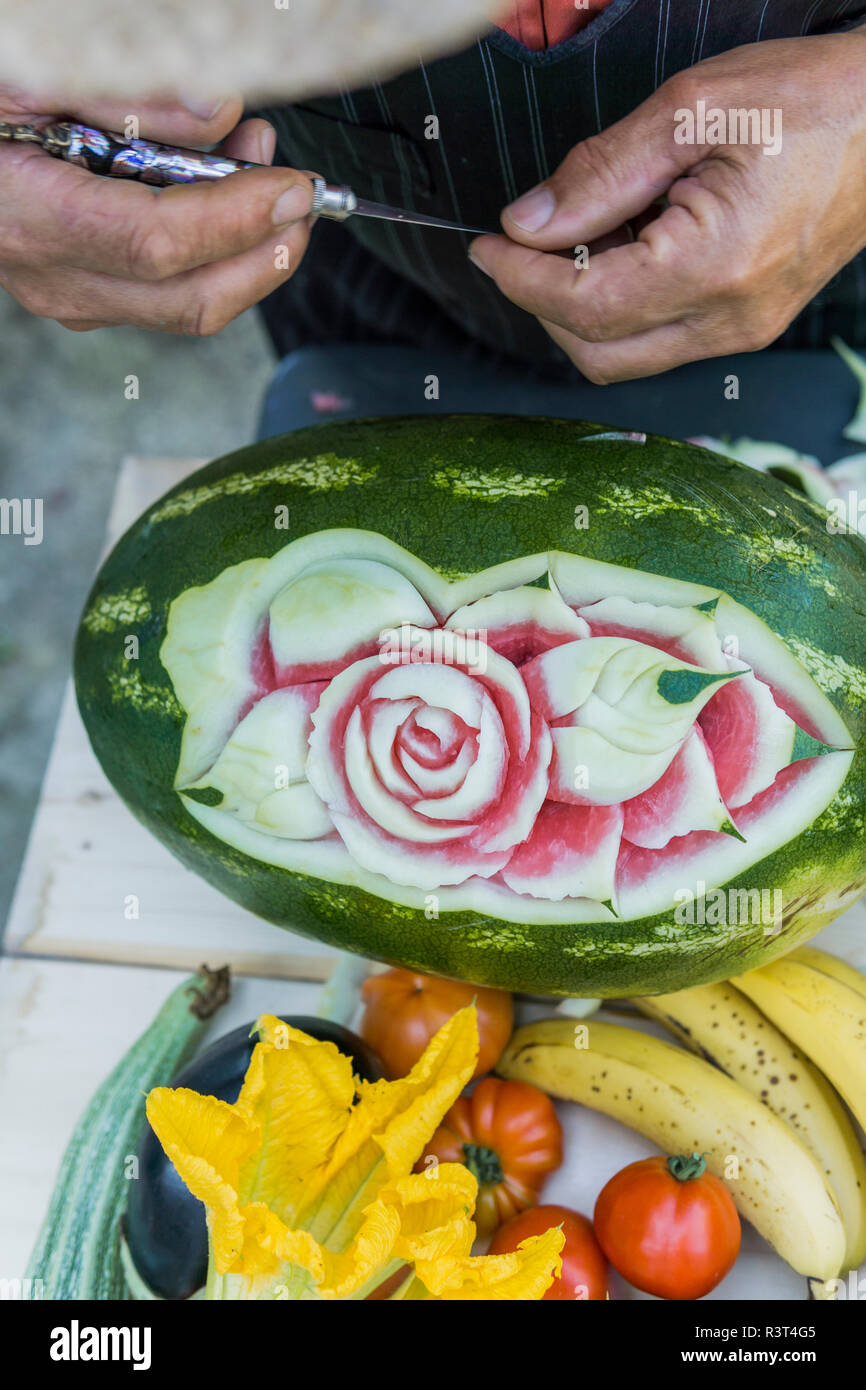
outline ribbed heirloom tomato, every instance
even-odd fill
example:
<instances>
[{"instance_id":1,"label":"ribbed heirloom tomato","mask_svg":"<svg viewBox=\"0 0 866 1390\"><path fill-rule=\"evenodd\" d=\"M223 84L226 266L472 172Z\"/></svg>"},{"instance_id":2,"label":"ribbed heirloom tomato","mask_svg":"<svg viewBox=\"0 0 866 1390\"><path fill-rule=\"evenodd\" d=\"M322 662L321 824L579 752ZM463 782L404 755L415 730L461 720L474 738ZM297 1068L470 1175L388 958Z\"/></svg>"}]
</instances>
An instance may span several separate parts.
<instances>
[{"instance_id":1,"label":"ribbed heirloom tomato","mask_svg":"<svg viewBox=\"0 0 866 1390\"><path fill-rule=\"evenodd\" d=\"M442 1162L463 1163L474 1173L479 1185L474 1218L479 1234L486 1235L520 1211L535 1205L544 1179L562 1163L562 1130L551 1099L531 1084L487 1077L479 1082L470 1096L460 1096L442 1120L416 1167L419 1172L428 1168L431 1154Z\"/></svg>"},{"instance_id":2,"label":"ribbed heirloom tomato","mask_svg":"<svg viewBox=\"0 0 866 1390\"><path fill-rule=\"evenodd\" d=\"M704 1157L695 1154L668 1158L659 1155L626 1166L607 1183L597 1199L594 1215L595 1234L611 1265L638 1289L671 1300L697 1300L717 1286L732 1267L739 1252L741 1233L739 1217L727 1186L705 1170Z\"/></svg>"},{"instance_id":3,"label":"ribbed heirloom tomato","mask_svg":"<svg viewBox=\"0 0 866 1390\"><path fill-rule=\"evenodd\" d=\"M430 976L417 972L394 968L367 978L361 992L365 1008L359 1032L381 1059L389 1075L394 1078L406 1076L433 1036L455 1012L475 1002L479 1036L479 1054L474 1077L478 1077L494 1068L513 1030L512 996L506 992Z\"/></svg>"},{"instance_id":4,"label":"ribbed heirloom tomato","mask_svg":"<svg viewBox=\"0 0 866 1390\"><path fill-rule=\"evenodd\" d=\"M608 1298L608 1266L588 1218L567 1207L550 1204L531 1208L510 1219L496 1232L488 1250L489 1255L515 1251L524 1240L555 1227L562 1228L565 1240L561 1255L561 1270L543 1296L543 1301L602 1301Z\"/></svg>"}]
</instances>

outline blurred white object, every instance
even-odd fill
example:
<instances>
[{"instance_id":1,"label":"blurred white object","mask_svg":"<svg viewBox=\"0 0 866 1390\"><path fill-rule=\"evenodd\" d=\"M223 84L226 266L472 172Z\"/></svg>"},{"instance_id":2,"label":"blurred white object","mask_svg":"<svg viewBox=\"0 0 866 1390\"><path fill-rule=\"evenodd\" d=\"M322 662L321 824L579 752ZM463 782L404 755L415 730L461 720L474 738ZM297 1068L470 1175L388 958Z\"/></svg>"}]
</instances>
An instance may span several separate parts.
<instances>
[{"instance_id":1,"label":"blurred white object","mask_svg":"<svg viewBox=\"0 0 866 1390\"><path fill-rule=\"evenodd\" d=\"M602 1006L602 1000L595 998L567 998L560 1002L554 1010L555 1014L569 1017L582 1018L590 1016L599 1010Z\"/></svg>"},{"instance_id":2,"label":"blurred white object","mask_svg":"<svg viewBox=\"0 0 866 1390\"><path fill-rule=\"evenodd\" d=\"M455 51L489 28L493 17L509 8L502 0L438 0L428 5L415 0L259 0L255 5L243 0L148 0L25 0L0 0L0 80L28 88L129 96L162 90L221 97L239 89L248 97L301 98L359 85L369 78L383 79L424 59Z\"/></svg>"},{"instance_id":3,"label":"blurred white object","mask_svg":"<svg viewBox=\"0 0 866 1390\"><path fill-rule=\"evenodd\" d=\"M827 504L832 513L844 521L849 529L855 529L866 540L866 451L842 458L828 467L827 474L833 485L838 501Z\"/></svg>"},{"instance_id":4,"label":"blurred white object","mask_svg":"<svg viewBox=\"0 0 866 1390\"><path fill-rule=\"evenodd\" d=\"M346 1026L351 1026L360 1006L362 985L371 971L371 962L365 958L342 951L338 956L329 979L321 988L316 1012L318 1017Z\"/></svg>"},{"instance_id":5,"label":"blurred white object","mask_svg":"<svg viewBox=\"0 0 866 1390\"><path fill-rule=\"evenodd\" d=\"M854 530L866 539L866 453L857 453L843 458L823 469L815 456L801 454L784 444L743 438L733 441L725 441L709 436L696 436L689 441L717 453L736 460L759 471L767 473L803 492L812 500L828 509L828 529Z\"/></svg>"},{"instance_id":6,"label":"blurred white object","mask_svg":"<svg viewBox=\"0 0 866 1390\"><path fill-rule=\"evenodd\" d=\"M836 494L836 489L816 457L802 453L784 444L743 437L729 442L709 436L695 436L688 441L738 461L761 472L769 473L783 481L800 488L813 500L825 503Z\"/></svg>"},{"instance_id":7,"label":"blurred white object","mask_svg":"<svg viewBox=\"0 0 866 1390\"><path fill-rule=\"evenodd\" d=\"M866 358L854 351L838 337L833 337L831 341L833 346L853 373L860 389L859 399L854 415L843 431L843 437L866 444Z\"/></svg>"}]
</instances>

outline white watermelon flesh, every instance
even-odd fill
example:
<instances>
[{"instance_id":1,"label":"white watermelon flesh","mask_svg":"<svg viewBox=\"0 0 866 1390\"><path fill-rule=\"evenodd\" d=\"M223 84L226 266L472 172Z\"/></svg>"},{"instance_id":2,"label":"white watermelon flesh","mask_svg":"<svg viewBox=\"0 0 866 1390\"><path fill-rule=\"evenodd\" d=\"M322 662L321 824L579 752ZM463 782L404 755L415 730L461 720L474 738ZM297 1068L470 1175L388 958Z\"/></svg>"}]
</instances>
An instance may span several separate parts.
<instances>
[{"instance_id":1,"label":"white watermelon flesh","mask_svg":"<svg viewBox=\"0 0 866 1390\"><path fill-rule=\"evenodd\" d=\"M577 806L548 800L543 804L529 838L515 850L501 876L505 884L515 892L560 901L565 898L589 898L604 902L614 898L616 867L622 832L623 816L622 807Z\"/></svg>"},{"instance_id":2,"label":"white watermelon flesh","mask_svg":"<svg viewBox=\"0 0 866 1390\"><path fill-rule=\"evenodd\" d=\"M365 555L363 533L337 533L353 537L345 555L297 542L311 561L292 567L285 553L240 567L225 645L196 647L198 613L209 618L229 588L229 571L191 598L175 627L185 646L173 661L198 723L188 722L184 767L219 745L219 728L207 726L209 702L228 729L207 772L178 782L191 813L213 832L267 861L419 905L431 892L443 910L471 907L516 921L569 920L568 914L642 916L692 874L720 882L784 841L803 814L791 797L831 795L837 769L814 770L829 745L816 736L822 697L801 671L795 691L774 690L750 664L727 654L732 611L749 635L761 625L722 594L569 556L553 557L546 589L531 583L533 558L498 566L490 593L479 575L452 587L469 598L450 603L449 585L391 543L374 536ZM231 652L241 650L246 632L246 670L230 675ZM277 562L286 582L269 582L267 570ZM813 713L797 722L804 695ZM234 720L228 715L232 689L237 691ZM616 580L625 592L603 593ZM791 669L787 651L778 669Z\"/></svg>"},{"instance_id":3,"label":"white watermelon flesh","mask_svg":"<svg viewBox=\"0 0 866 1390\"><path fill-rule=\"evenodd\" d=\"M713 756L720 791L728 807L735 808L748 804L760 792L770 786L780 771L794 761L797 736L805 734L775 702L772 691L752 673L744 671L742 677L719 692L718 700L707 706L700 716L701 729Z\"/></svg>"},{"instance_id":4,"label":"white watermelon flesh","mask_svg":"<svg viewBox=\"0 0 866 1390\"><path fill-rule=\"evenodd\" d=\"M666 770L654 785L642 794L623 803L623 838L633 844L648 848L662 848L672 839L697 831L736 833L730 813L721 796L712 759L700 729L695 726Z\"/></svg>"}]
</instances>

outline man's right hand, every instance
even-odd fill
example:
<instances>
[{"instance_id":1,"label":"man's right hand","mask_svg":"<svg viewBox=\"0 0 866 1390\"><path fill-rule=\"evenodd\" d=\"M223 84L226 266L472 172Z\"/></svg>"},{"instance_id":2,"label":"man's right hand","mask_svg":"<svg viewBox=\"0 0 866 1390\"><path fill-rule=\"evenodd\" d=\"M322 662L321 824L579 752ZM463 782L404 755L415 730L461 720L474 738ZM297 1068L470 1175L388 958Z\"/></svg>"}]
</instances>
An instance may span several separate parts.
<instances>
[{"instance_id":1,"label":"man's right hand","mask_svg":"<svg viewBox=\"0 0 866 1390\"><path fill-rule=\"evenodd\" d=\"M213 335L287 279L299 265L309 240L313 188L310 176L291 169L245 170L217 182L158 189L132 181L105 179L46 155L36 144L0 144L0 284L28 310L78 331L121 324L199 336ZM219 145L220 152L244 161L271 164L275 134L269 123L254 118L237 125L243 105L238 97L227 98L216 110L194 110L169 99L127 103L75 101L69 104L0 86L0 120L23 123L67 117L110 130L123 131L130 116L137 117L140 137L174 145L204 147Z\"/></svg>"}]
</instances>

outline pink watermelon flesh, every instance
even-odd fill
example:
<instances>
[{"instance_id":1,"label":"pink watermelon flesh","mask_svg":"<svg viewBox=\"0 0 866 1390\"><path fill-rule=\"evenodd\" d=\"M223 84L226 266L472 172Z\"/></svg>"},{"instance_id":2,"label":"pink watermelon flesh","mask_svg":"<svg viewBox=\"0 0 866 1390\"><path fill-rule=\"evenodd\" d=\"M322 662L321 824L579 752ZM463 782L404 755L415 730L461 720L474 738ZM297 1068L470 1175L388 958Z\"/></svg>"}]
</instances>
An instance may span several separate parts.
<instances>
[{"instance_id":1,"label":"pink watermelon flesh","mask_svg":"<svg viewBox=\"0 0 866 1390\"><path fill-rule=\"evenodd\" d=\"M523 622L506 626L498 630L488 630L486 641L488 646L518 667L551 648L575 640L575 634L541 629L536 623Z\"/></svg>"},{"instance_id":2,"label":"pink watermelon flesh","mask_svg":"<svg viewBox=\"0 0 866 1390\"><path fill-rule=\"evenodd\" d=\"M300 663L289 667L273 664L275 685L283 687L307 683L311 681L329 680L348 664L376 655L378 651L378 644L374 641L359 643L346 657L333 661L310 663Z\"/></svg>"},{"instance_id":3,"label":"pink watermelon flesh","mask_svg":"<svg viewBox=\"0 0 866 1390\"><path fill-rule=\"evenodd\" d=\"M609 636L626 638L642 642L682 661L694 663L694 655L687 645L665 636L613 623L597 623L589 621L592 637ZM580 615L587 619L587 614L585 610Z\"/></svg>"},{"instance_id":4,"label":"pink watermelon flesh","mask_svg":"<svg viewBox=\"0 0 866 1390\"><path fill-rule=\"evenodd\" d=\"M277 679L267 623L261 627L253 647L251 667L251 674L256 693L251 703L276 689L280 683Z\"/></svg>"},{"instance_id":5,"label":"pink watermelon flesh","mask_svg":"<svg viewBox=\"0 0 866 1390\"><path fill-rule=\"evenodd\" d=\"M620 843L623 815L621 806L578 806L549 800L543 804L529 838L517 848L500 877L513 891L532 894L534 885L539 887L541 896L558 901L565 897L589 897L604 901L612 897L616 862Z\"/></svg>"},{"instance_id":6,"label":"pink watermelon flesh","mask_svg":"<svg viewBox=\"0 0 866 1390\"><path fill-rule=\"evenodd\" d=\"M777 742L780 732L779 726L791 718L774 697L771 687L751 673L745 673L742 677L725 685L699 715L698 721L711 753L721 794L727 805L734 808L750 803L756 795L770 785L779 771ZM798 726L790 761L795 761L807 756L812 734L794 719ZM794 731L787 723L788 740ZM812 752L817 753L825 747L820 744Z\"/></svg>"},{"instance_id":7,"label":"pink watermelon flesh","mask_svg":"<svg viewBox=\"0 0 866 1390\"><path fill-rule=\"evenodd\" d=\"M662 848L673 838L702 830L711 830L716 833L730 833L734 828L722 805L713 761L702 733L695 727L662 777L646 792L623 803L623 838L632 844L648 848ZM722 816L712 814L718 809Z\"/></svg>"},{"instance_id":8,"label":"pink watermelon flesh","mask_svg":"<svg viewBox=\"0 0 866 1390\"><path fill-rule=\"evenodd\" d=\"M659 848L650 848L636 845L624 840L617 863L617 889L620 894L632 890L639 891L641 885L652 879L662 866L682 865L682 884L687 884L703 854L710 853L723 837L711 831L697 830L671 840L667 845ZM808 775L812 760L801 760L781 770L772 784L737 812L737 828L747 843L750 831L773 806L796 791L797 783Z\"/></svg>"},{"instance_id":9,"label":"pink watermelon flesh","mask_svg":"<svg viewBox=\"0 0 866 1390\"><path fill-rule=\"evenodd\" d=\"M761 734L760 711L756 702L754 688L744 687L744 682L732 682L718 692L717 696L702 712L699 720L704 736L713 756L719 788L722 796L728 805L736 806L743 804L745 791L753 763L759 754Z\"/></svg>"},{"instance_id":10,"label":"pink watermelon flesh","mask_svg":"<svg viewBox=\"0 0 866 1390\"><path fill-rule=\"evenodd\" d=\"M824 750L799 741L794 761L761 786L761 757L766 771L766 719L772 702L813 738L817 732L791 699L755 675L720 684L667 769L650 788L618 805L591 805L573 787L549 788L560 800L543 800L528 837L514 847L506 843L514 812L539 777L538 748L545 749L544 690L528 662L576 638L523 620L487 632L488 647L522 670L533 702L528 739L511 698L481 677L511 738L511 758L497 782L498 792L475 824L418 817L429 824L459 831L455 839L435 847L435 857L454 862L453 882L460 882L462 866L520 893L554 900L585 895L606 902L650 880L660 867L682 864L685 875L730 834L747 839L749 830L778 798L791 794L813 755ZM326 733L337 755L343 748L351 712L364 703L381 671L375 643L363 643L336 663L281 667L275 662L266 621L254 643L250 672L255 692L238 712L238 723L258 700L277 688L302 688L313 711L332 677L352 663L370 660L368 669ZM399 780L408 762L422 782L428 773L434 790L410 782L405 801L453 794L446 769L457 754L470 764L477 754L477 731L448 711L434 709L429 728L414 710L395 730L393 776ZM349 786L344 785L341 834L356 820L379 844L383 862L405 856L406 845L370 820ZM687 643L619 624L586 622L591 637L621 637L643 642L681 661L695 662ZM418 874L407 861L394 881L424 885L423 861L433 850L420 844L413 847ZM574 715L555 717L548 711L549 729L574 723ZM370 709L361 715L367 728Z\"/></svg>"}]
</instances>

